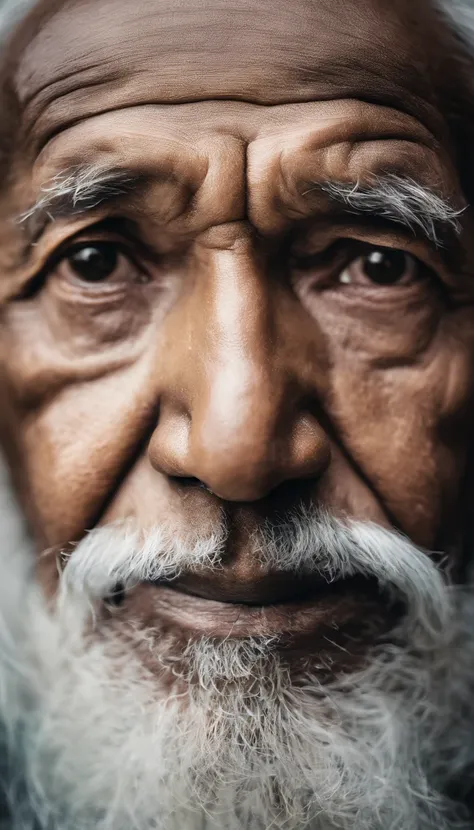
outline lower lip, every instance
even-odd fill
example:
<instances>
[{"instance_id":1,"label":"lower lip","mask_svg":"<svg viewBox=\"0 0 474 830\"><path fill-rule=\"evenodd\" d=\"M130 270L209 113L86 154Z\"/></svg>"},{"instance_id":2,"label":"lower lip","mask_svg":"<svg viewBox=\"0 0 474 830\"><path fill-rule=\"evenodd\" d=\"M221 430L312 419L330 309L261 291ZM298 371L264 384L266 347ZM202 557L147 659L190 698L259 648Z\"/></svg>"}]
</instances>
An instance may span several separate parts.
<instances>
[{"instance_id":1,"label":"lower lip","mask_svg":"<svg viewBox=\"0 0 474 830\"><path fill-rule=\"evenodd\" d=\"M328 585L328 591L302 601L284 602L264 606L230 603L207 599L184 593L168 586L142 583L127 594L117 613L143 622L149 628L159 621L201 636L245 638L259 636L283 636L294 639L317 633L322 628L339 627L356 622L362 623L361 617L371 616L371 610L377 606L379 616L382 607L387 614L386 599L374 587L373 582L356 578ZM361 616L361 606L365 608Z\"/></svg>"}]
</instances>

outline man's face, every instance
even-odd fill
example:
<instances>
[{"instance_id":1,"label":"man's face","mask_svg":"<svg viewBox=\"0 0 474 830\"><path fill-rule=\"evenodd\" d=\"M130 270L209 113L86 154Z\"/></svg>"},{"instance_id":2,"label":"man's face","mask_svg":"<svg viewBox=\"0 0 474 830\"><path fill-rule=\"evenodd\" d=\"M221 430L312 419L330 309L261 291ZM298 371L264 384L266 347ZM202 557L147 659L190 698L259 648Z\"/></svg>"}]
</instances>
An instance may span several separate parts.
<instances>
[{"instance_id":1,"label":"man's face","mask_svg":"<svg viewBox=\"0 0 474 830\"><path fill-rule=\"evenodd\" d=\"M442 114L434 107L427 50L407 26L408 5L401 2L382 8L375 2L331 4L267 2L209 9L206 4L94 2L94 26L90 3L63 3L24 48L14 80L21 107L24 148L15 191L5 191L2 257L6 369L19 413L15 423L25 458L26 481L42 545L64 545L98 523L131 517L146 528L172 516L177 533L190 526L208 531L224 510L235 533L228 555L250 582L255 565L247 553L249 531L303 499L328 511L399 528L420 545L457 547L460 541L459 489L464 470L472 353L471 286L464 275L470 263L460 245L437 246L420 231L330 199L320 186L335 183L361 187L386 174L407 178L448 198L458 209L464 205ZM54 198L32 221L11 225L57 181L87 166L107 181L98 195L76 192L74 206ZM425 74L407 71L416 59L427 64ZM425 26L434 25L421 3Z\"/></svg>"},{"instance_id":2,"label":"man's face","mask_svg":"<svg viewBox=\"0 0 474 830\"><path fill-rule=\"evenodd\" d=\"M298 572L295 539L311 514L373 523L404 533L417 545L446 552L444 564L458 579L465 541L463 500L471 409L474 346L471 221L456 172L456 152L437 92L442 33L430 4L372 0L212 3L166 0L93 0L44 4L12 43L9 82L18 102L17 153L3 191L1 236L3 381L11 412L8 439L15 447L21 490L40 549L64 550L91 529L128 519L135 533L163 531L165 539L202 553L197 567L184 568L170 588L149 577L116 602L114 626L170 627L184 638L289 634L297 658L314 653L329 628L344 633L331 651L330 674L386 632L400 613L369 580L337 578L334 585ZM41 557L40 578L49 594L58 582L56 555Z\"/></svg>"}]
</instances>

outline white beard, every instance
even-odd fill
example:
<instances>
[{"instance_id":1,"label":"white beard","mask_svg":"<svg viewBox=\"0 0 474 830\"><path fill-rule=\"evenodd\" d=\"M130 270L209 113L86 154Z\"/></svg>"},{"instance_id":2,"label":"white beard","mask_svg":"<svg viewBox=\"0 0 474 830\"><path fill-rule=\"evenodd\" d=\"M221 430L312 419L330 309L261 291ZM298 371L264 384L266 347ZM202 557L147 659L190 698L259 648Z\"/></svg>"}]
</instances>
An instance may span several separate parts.
<instances>
[{"instance_id":1,"label":"white beard","mask_svg":"<svg viewBox=\"0 0 474 830\"><path fill-rule=\"evenodd\" d=\"M32 554L10 504L4 516L0 568L2 623L0 637L0 711L10 765L6 773L15 830L212 830L444 830L472 826L443 793L470 771L474 758L474 603L472 595L445 589L434 565L413 547L412 554L422 571L418 586L413 567L409 625L400 630L400 645L375 648L367 667L343 679L325 685L316 666L309 666L297 679L291 676L275 641L262 638L219 641L202 638L182 644L171 632L132 633L127 640L117 635L113 626L90 637L83 628L91 598L80 580L77 591L66 590L55 613L50 613L31 575ZM138 646L160 660L162 677L144 669ZM125 562L125 536L118 530L106 531L114 536L117 561ZM399 546L401 562L408 544L387 532L378 539ZM87 542L100 548L103 532ZM363 525L353 531L364 535Z\"/></svg>"}]
</instances>

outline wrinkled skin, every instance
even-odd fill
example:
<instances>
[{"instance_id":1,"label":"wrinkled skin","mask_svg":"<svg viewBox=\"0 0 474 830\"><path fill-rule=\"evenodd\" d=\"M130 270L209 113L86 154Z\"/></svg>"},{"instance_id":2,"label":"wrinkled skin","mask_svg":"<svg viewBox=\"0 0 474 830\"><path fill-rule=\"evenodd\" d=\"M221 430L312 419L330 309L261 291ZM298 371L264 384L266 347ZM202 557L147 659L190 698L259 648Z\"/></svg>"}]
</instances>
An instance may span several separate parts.
<instances>
[{"instance_id":1,"label":"wrinkled skin","mask_svg":"<svg viewBox=\"0 0 474 830\"><path fill-rule=\"evenodd\" d=\"M472 211L462 213L463 234L456 249L437 250L418 235L329 212L324 199L306 193L311 186L327 179L354 183L388 170L413 177L463 208L470 185L458 162L459 142L443 101L452 68L436 59L452 48L429 3L373 0L246 0L242 3L160 0L90 0L42 4L13 40L4 72L8 111L4 142L14 147L1 201L2 393L9 407L4 439L14 454L18 485L41 548L79 539L94 524L132 516L145 528L172 516L178 531L191 525L206 533L224 510L233 531L227 569L251 589L257 569L248 544L249 533L264 519L303 500L334 512L400 529L419 545L448 552L453 571L459 575L465 548L474 353ZM26 246L24 229L10 220L29 208L42 185L69 165L106 162L132 169L145 183L134 196L80 218L51 223L34 246ZM405 250L425 265L428 276L396 286L373 286L360 276L348 287L334 280L323 285L319 271L298 267L298 255L324 250L341 238ZM123 247L116 270L106 283L90 284L77 278L66 259L49 267L47 277L25 296L22 291L71 240L113 240ZM111 215L127 219L125 228L103 224Z\"/></svg>"}]
</instances>

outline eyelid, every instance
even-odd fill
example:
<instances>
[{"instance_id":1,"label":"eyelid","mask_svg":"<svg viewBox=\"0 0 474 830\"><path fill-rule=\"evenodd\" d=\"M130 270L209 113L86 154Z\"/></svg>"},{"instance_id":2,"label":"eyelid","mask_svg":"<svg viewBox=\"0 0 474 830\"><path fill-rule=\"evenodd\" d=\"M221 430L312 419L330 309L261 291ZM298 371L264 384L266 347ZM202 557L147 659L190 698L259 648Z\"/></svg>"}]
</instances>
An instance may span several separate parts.
<instances>
[{"instance_id":1,"label":"eyelid","mask_svg":"<svg viewBox=\"0 0 474 830\"><path fill-rule=\"evenodd\" d=\"M105 242L117 245L118 249L131 260L136 267L143 268L145 260L152 261L157 257L129 227L125 222L117 218L112 219L108 218L92 225L85 225L60 241L49 254L45 255L42 263L36 271L47 272L56 266L78 248L90 243Z\"/></svg>"},{"instance_id":2,"label":"eyelid","mask_svg":"<svg viewBox=\"0 0 474 830\"><path fill-rule=\"evenodd\" d=\"M46 263L42 271L49 272L53 270L79 250L88 246L93 246L94 244L107 243L115 246L120 253L128 258L136 267L140 267L136 261L134 254L129 250L127 245L120 241L108 238L92 237L78 240L68 245L62 250L55 251Z\"/></svg>"},{"instance_id":3,"label":"eyelid","mask_svg":"<svg viewBox=\"0 0 474 830\"><path fill-rule=\"evenodd\" d=\"M305 248L312 237L317 248L315 255L319 252L322 256L336 243L346 243L348 247L352 244L355 246L359 243L370 248L383 247L401 250L413 256L442 279L449 281L450 272L453 268L454 253L447 248L441 249L425 238L415 236L404 230L402 226L387 222L381 222L376 226L360 222L348 224L339 221L328 226L317 226L310 229L303 240Z\"/></svg>"},{"instance_id":4,"label":"eyelid","mask_svg":"<svg viewBox=\"0 0 474 830\"><path fill-rule=\"evenodd\" d=\"M452 246L435 242L418 228L416 231L401 222L374 214L360 215L344 212L340 212L331 216L330 227L339 229L342 236L346 231L348 236L360 234L368 235L367 241L371 241L371 237L384 237L388 240L394 240L395 244L388 243L386 247L397 247L402 248L416 246L420 251L422 247L436 258L450 260L451 247L460 248L457 238L452 240L457 244ZM319 227L314 226L317 233Z\"/></svg>"},{"instance_id":5,"label":"eyelid","mask_svg":"<svg viewBox=\"0 0 474 830\"><path fill-rule=\"evenodd\" d=\"M51 252L44 254L40 263L26 275L22 282L22 287L16 295L15 299L21 300L36 294L42 287L50 275L76 248L97 242L105 242L116 244L121 254L127 257L135 268L150 276L146 263L152 263L156 258L135 234L130 233L124 226L119 224L120 220L109 217L93 224L84 225L73 233L61 239ZM120 227L120 231L116 228Z\"/></svg>"}]
</instances>

